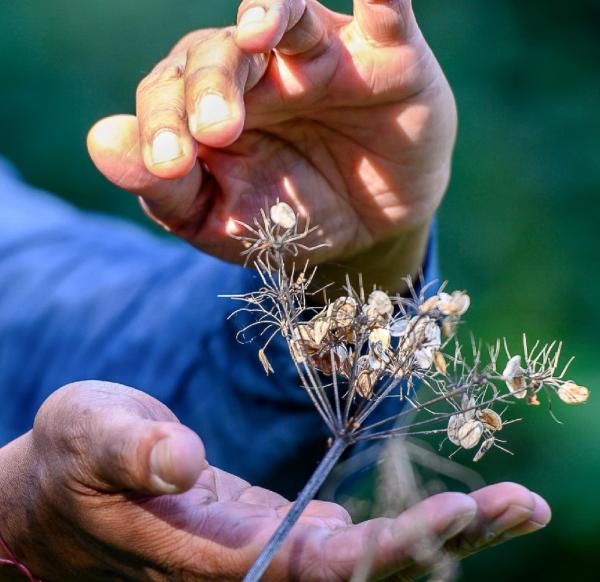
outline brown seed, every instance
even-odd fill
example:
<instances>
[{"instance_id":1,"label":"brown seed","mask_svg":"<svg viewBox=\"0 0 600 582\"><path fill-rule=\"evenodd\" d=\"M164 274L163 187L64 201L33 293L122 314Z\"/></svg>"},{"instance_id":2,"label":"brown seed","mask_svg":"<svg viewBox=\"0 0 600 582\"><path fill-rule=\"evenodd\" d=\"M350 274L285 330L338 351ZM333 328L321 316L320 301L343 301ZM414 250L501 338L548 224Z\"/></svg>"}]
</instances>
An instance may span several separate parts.
<instances>
[{"instance_id":1,"label":"brown seed","mask_svg":"<svg viewBox=\"0 0 600 582\"><path fill-rule=\"evenodd\" d=\"M376 381L377 375L371 372L367 371L362 371L358 376L356 380L356 389L359 395L366 399L371 399L373 392L373 388Z\"/></svg>"},{"instance_id":2,"label":"brown seed","mask_svg":"<svg viewBox=\"0 0 600 582\"><path fill-rule=\"evenodd\" d=\"M498 413L491 409L485 409L477 412L477 417L483 424L486 429L493 431L498 431L502 429L503 425L502 419Z\"/></svg>"}]
</instances>

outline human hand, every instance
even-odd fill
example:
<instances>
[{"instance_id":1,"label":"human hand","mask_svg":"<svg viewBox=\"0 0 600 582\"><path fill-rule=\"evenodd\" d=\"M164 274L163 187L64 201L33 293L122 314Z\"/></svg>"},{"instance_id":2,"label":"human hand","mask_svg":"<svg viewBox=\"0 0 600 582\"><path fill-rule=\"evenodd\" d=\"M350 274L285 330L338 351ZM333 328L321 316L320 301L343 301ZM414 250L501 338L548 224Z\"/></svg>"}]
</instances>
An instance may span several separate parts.
<instances>
[{"instance_id":1,"label":"human hand","mask_svg":"<svg viewBox=\"0 0 600 582\"><path fill-rule=\"evenodd\" d=\"M192 431L181 425L165 406L144 393L118 385L96 382L84 382L64 387L49 398L38 413L33 430L0 450L0 526L2 534L19 559L37 576L49 582L124 580L151 581L241 580L291 504L276 493L255 487L206 463L202 442ZM423 569L413 558L415 548L424 538L447 544L460 555L512 536L532 532L550 521L549 508L541 498L518 485L504 483L487 487L470 495L446 493L429 498L394 519L376 519L353 526L345 510L336 504L312 501L273 562L264 580L279 581L295 580L332 582L349 579L354 568L373 551L373 576L409 579Z\"/></svg>"},{"instance_id":2,"label":"human hand","mask_svg":"<svg viewBox=\"0 0 600 582\"><path fill-rule=\"evenodd\" d=\"M158 222L202 250L231 261L239 262L240 245L228 236L232 218L250 223L261 208L283 199L320 226L319 238L332 244L311 256L316 262L339 263L342 270L362 271L368 281L396 291L405 275L417 273L423 259L430 221L447 185L456 126L455 104L448 83L416 23L409 0L354 0L354 17L333 12L314 0L245 0L240 7L237 27L196 31L183 38L140 84L137 94L137 117L119 116L103 119L89 132L89 152L100 171L118 186L141 195L145 209Z\"/></svg>"}]
</instances>

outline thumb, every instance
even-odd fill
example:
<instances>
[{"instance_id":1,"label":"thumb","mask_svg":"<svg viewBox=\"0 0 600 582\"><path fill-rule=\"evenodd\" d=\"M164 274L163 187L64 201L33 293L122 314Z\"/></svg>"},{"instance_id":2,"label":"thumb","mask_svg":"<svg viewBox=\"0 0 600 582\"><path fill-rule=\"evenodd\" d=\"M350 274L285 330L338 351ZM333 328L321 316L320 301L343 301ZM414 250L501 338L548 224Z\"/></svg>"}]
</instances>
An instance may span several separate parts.
<instances>
[{"instance_id":1,"label":"thumb","mask_svg":"<svg viewBox=\"0 0 600 582\"><path fill-rule=\"evenodd\" d=\"M176 422L157 421L138 418L119 412L96 422L94 443L90 452L90 475L99 479L98 488L106 491L123 490L163 494L180 493L189 489L195 484L202 470L207 466L204 447L199 437L190 429Z\"/></svg>"},{"instance_id":2,"label":"thumb","mask_svg":"<svg viewBox=\"0 0 600 582\"><path fill-rule=\"evenodd\" d=\"M387 45L398 44L408 39L414 32L416 25L411 0L354 0L354 8L355 22L366 40L375 44Z\"/></svg>"},{"instance_id":3,"label":"thumb","mask_svg":"<svg viewBox=\"0 0 600 582\"><path fill-rule=\"evenodd\" d=\"M207 465L203 443L193 431L182 425L168 408L145 393L120 385L101 382L82 382L64 387L53 394L40 409L34 425L34 443L52 469L58 468L68 478L102 492L132 491L155 494L168 494L179 493L191 488Z\"/></svg>"}]
</instances>

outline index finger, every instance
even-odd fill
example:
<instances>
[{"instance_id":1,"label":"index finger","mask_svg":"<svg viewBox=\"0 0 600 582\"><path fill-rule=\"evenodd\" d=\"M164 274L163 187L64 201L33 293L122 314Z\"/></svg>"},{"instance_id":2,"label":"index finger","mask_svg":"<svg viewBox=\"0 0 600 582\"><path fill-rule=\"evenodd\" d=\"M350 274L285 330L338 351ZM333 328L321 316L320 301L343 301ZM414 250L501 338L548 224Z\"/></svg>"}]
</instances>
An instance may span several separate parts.
<instances>
[{"instance_id":1,"label":"index finger","mask_svg":"<svg viewBox=\"0 0 600 582\"><path fill-rule=\"evenodd\" d=\"M279 52L290 55L313 55L321 53L327 42L327 28L325 22L326 9L314 0L243 0L238 12L238 23L235 33L235 40L239 47L248 52L269 52L275 49Z\"/></svg>"}]
</instances>

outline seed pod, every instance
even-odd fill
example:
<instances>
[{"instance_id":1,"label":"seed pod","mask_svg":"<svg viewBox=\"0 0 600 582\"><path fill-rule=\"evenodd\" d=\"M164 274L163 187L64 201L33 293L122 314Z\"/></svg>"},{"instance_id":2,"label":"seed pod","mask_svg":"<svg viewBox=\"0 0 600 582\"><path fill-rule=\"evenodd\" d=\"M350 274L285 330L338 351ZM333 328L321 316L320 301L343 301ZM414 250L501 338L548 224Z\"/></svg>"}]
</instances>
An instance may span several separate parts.
<instances>
[{"instance_id":1,"label":"seed pod","mask_svg":"<svg viewBox=\"0 0 600 582\"><path fill-rule=\"evenodd\" d=\"M466 393L462 395L461 405L461 409L463 412L463 416L466 420L470 420L475 419L477 410L476 409L476 401L474 397L469 397Z\"/></svg>"},{"instance_id":2,"label":"seed pod","mask_svg":"<svg viewBox=\"0 0 600 582\"><path fill-rule=\"evenodd\" d=\"M424 348L416 351L414 355L415 357L415 362L421 370L428 370L432 365L434 361L434 351L430 348Z\"/></svg>"},{"instance_id":3,"label":"seed pod","mask_svg":"<svg viewBox=\"0 0 600 582\"><path fill-rule=\"evenodd\" d=\"M503 372L503 377L510 392L517 398L521 399L527 397L526 384L525 371L521 366L521 356L517 355L512 357L508 362Z\"/></svg>"},{"instance_id":4,"label":"seed pod","mask_svg":"<svg viewBox=\"0 0 600 582\"><path fill-rule=\"evenodd\" d=\"M570 381L566 382L558 389L557 394L562 401L568 404L578 404L586 402L589 397L589 389L578 385Z\"/></svg>"},{"instance_id":5,"label":"seed pod","mask_svg":"<svg viewBox=\"0 0 600 582\"><path fill-rule=\"evenodd\" d=\"M441 375L445 376L447 373L447 366L446 361L443 354L439 351L435 351L433 357L433 361L436 369Z\"/></svg>"},{"instance_id":6,"label":"seed pod","mask_svg":"<svg viewBox=\"0 0 600 582\"><path fill-rule=\"evenodd\" d=\"M313 320L314 338L315 343L320 346L329 331L331 324L331 320L327 316L319 315L317 319Z\"/></svg>"},{"instance_id":7,"label":"seed pod","mask_svg":"<svg viewBox=\"0 0 600 582\"><path fill-rule=\"evenodd\" d=\"M461 447L465 449L472 449L478 444L483 434L483 424L476 420L467 420L460 428L458 432L458 439Z\"/></svg>"},{"instance_id":8,"label":"seed pod","mask_svg":"<svg viewBox=\"0 0 600 582\"><path fill-rule=\"evenodd\" d=\"M485 409L477 412L477 417L483 424L486 429L493 431L498 431L502 429L503 425L502 419L498 413L491 409Z\"/></svg>"},{"instance_id":9,"label":"seed pod","mask_svg":"<svg viewBox=\"0 0 600 582\"><path fill-rule=\"evenodd\" d=\"M370 372L366 370L360 373L357 377L356 382L356 387L357 393L361 396L366 399L370 399L373 393L373 389L377 379L377 373Z\"/></svg>"},{"instance_id":10,"label":"seed pod","mask_svg":"<svg viewBox=\"0 0 600 582\"><path fill-rule=\"evenodd\" d=\"M351 297L339 297L332 305L333 320L336 327L341 328L346 328L351 326L354 320L357 308L357 303L355 299Z\"/></svg>"},{"instance_id":11,"label":"seed pod","mask_svg":"<svg viewBox=\"0 0 600 582\"><path fill-rule=\"evenodd\" d=\"M464 291L455 291L451 294L445 293L439 293L439 301L437 306L442 314L450 316L461 316L467 311L470 305L470 297Z\"/></svg>"},{"instance_id":12,"label":"seed pod","mask_svg":"<svg viewBox=\"0 0 600 582\"><path fill-rule=\"evenodd\" d=\"M369 345L377 343L381 344L382 348L389 349L391 342L391 336L390 331L386 328L374 328L369 335Z\"/></svg>"},{"instance_id":13,"label":"seed pod","mask_svg":"<svg viewBox=\"0 0 600 582\"><path fill-rule=\"evenodd\" d=\"M436 295L429 298L425 301L423 303L419 308L422 313L427 313L435 309L438 305L440 301L440 296Z\"/></svg>"},{"instance_id":14,"label":"seed pod","mask_svg":"<svg viewBox=\"0 0 600 582\"><path fill-rule=\"evenodd\" d=\"M447 433L448 438L454 445L460 446L459 431L462 426L465 422L465 420L462 414L455 414L449 418Z\"/></svg>"},{"instance_id":15,"label":"seed pod","mask_svg":"<svg viewBox=\"0 0 600 582\"><path fill-rule=\"evenodd\" d=\"M296 226L297 222L297 218L295 213L291 206L284 202L280 202L270 208L270 217L274 224L285 229L290 229Z\"/></svg>"},{"instance_id":16,"label":"seed pod","mask_svg":"<svg viewBox=\"0 0 600 582\"><path fill-rule=\"evenodd\" d=\"M369 296L368 301L369 306L373 307L378 314L384 316L390 316L393 312L393 305L391 300L387 294L382 291L377 290L372 292Z\"/></svg>"},{"instance_id":17,"label":"seed pod","mask_svg":"<svg viewBox=\"0 0 600 582\"><path fill-rule=\"evenodd\" d=\"M494 437L490 437L484 441L476 454L473 459L474 462L478 462L492 447L495 441Z\"/></svg>"},{"instance_id":18,"label":"seed pod","mask_svg":"<svg viewBox=\"0 0 600 582\"><path fill-rule=\"evenodd\" d=\"M457 317L449 316L443 320L442 325L442 332L445 337L451 337L455 334L458 327L459 320Z\"/></svg>"}]
</instances>

